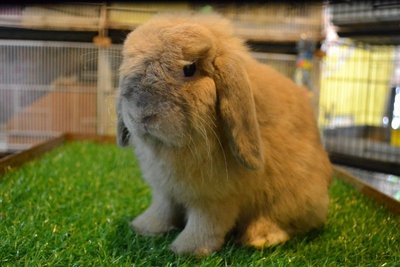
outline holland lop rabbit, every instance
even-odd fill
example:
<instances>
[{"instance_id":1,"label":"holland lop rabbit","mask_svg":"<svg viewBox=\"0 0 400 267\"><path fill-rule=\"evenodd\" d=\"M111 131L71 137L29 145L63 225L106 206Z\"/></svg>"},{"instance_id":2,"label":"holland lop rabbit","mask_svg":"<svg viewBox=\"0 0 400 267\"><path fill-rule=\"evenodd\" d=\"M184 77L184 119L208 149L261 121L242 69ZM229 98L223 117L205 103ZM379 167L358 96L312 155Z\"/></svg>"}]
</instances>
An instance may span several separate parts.
<instances>
[{"instance_id":1,"label":"holland lop rabbit","mask_svg":"<svg viewBox=\"0 0 400 267\"><path fill-rule=\"evenodd\" d=\"M273 69L254 60L241 40L234 36L232 27L228 21L217 15L160 15L139 27L129 34L124 44L122 64L120 70L120 94L117 101L117 143L122 146L133 145L141 166L143 176L152 189L152 203L148 209L131 222L131 226L138 234L149 235L161 234L180 226L184 228L170 247L177 254L207 255L221 248L228 233L234 232L241 243L259 248L285 242L294 235L323 225L327 218L328 204L328 188L331 178L331 165L321 143L310 101L302 89Z\"/></svg>"}]
</instances>

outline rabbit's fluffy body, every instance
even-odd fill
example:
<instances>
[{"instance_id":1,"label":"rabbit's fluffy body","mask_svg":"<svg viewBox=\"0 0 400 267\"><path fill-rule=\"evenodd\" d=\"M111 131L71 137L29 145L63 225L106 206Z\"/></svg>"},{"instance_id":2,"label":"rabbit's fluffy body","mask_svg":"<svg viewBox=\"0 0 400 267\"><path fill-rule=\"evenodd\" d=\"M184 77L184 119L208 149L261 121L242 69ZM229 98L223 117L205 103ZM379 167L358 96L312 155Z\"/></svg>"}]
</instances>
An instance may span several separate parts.
<instances>
[{"instance_id":1,"label":"rabbit's fluffy body","mask_svg":"<svg viewBox=\"0 0 400 267\"><path fill-rule=\"evenodd\" d=\"M323 225L327 217L328 199L328 188L331 178L331 165L321 144L310 101L305 92L291 81L269 67L254 60L238 38L234 37L229 22L217 16L160 16L139 27L128 36L124 45L120 86L121 94L117 102L118 125L118 141L122 145L133 143L145 179L152 188L152 204L145 212L137 217L131 224L134 230L141 234L160 234L178 226L185 226L171 246L176 253L208 254L220 248L228 232L234 231L243 244L258 247L268 246L284 242L294 235ZM194 61L197 68L193 77L184 77L182 67Z\"/></svg>"}]
</instances>

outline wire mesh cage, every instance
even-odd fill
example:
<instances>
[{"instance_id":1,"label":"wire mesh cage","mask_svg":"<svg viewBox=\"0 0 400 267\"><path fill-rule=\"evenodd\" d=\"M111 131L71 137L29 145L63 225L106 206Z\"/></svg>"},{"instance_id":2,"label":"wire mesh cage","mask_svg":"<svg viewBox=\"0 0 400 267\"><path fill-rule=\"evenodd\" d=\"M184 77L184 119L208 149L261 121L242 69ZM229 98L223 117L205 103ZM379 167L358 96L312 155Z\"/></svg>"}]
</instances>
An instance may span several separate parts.
<instances>
[{"instance_id":1,"label":"wire mesh cage","mask_svg":"<svg viewBox=\"0 0 400 267\"><path fill-rule=\"evenodd\" d=\"M400 16L400 1L396 0L378 0L356 1L335 1L331 0L328 5L329 15L337 33L342 37L350 37L367 43L384 44L399 44L400 42L399 28Z\"/></svg>"},{"instance_id":2,"label":"wire mesh cage","mask_svg":"<svg viewBox=\"0 0 400 267\"><path fill-rule=\"evenodd\" d=\"M396 0L368 0L366 1L332 1L330 6L332 14L332 20L335 25L357 25L370 23L374 25L381 23L392 22L392 23L400 20L400 2Z\"/></svg>"},{"instance_id":3,"label":"wire mesh cage","mask_svg":"<svg viewBox=\"0 0 400 267\"><path fill-rule=\"evenodd\" d=\"M396 98L399 85L395 83L394 77L400 66L398 59L399 48L395 46L383 45L370 45L362 43L341 42L328 44L327 55L323 63L321 82L319 122L323 132L325 146L336 162L352 165L369 169L373 169L385 172L399 173L400 159L400 144L398 135L399 127L397 123L400 96Z\"/></svg>"},{"instance_id":4,"label":"wire mesh cage","mask_svg":"<svg viewBox=\"0 0 400 267\"><path fill-rule=\"evenodd\" d=\"M113 96L117 86L116 71L120 63L120 55L121 46L116 45L108 48L98 48L94 44L80 43L28 41L0 40L0 120L2 147L7 146L7 149L21 149L28 145L31 145L62 132L93 133L106 133L112 128Z\"/></svg>"}]
</instances>

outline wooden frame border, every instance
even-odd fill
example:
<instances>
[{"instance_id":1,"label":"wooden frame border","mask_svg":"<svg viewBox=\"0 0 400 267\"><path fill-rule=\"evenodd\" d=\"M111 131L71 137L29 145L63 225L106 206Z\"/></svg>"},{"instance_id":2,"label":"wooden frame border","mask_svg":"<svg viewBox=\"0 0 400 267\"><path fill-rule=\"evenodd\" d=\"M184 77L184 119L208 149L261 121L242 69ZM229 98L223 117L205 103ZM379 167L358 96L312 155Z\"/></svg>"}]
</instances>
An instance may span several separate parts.
<instances>
[{"instance_id":1,"label":"wooden frame border","mask_svg":"<svg viewBox=\"0 0 400 267\"><path fill-rule=\"evenodd\" d=\"M372 186L368 184L359 178L351 174L345 170L337 166L334 166L334 176L339 179L353 186L353 187L364 195L374 200L378 203L384 206L390 211L395 214L400 215L400 202L378 190Z\"/></svg>"},{"instance_id":2,"label":"wooden frame border","mask_svg":"<svg viewBox=\"0 0 400 267\"><path fill-rule=\"evenodd\" d=\"M400 163L391 162L387 162L382 160L379 160L364 158L360 156L356 156L345 154L346 153L329 152L329 157L331 161L336 164L340 164L362 169L375 172L389 173L395 175L400 176Z\"/></svg>"},{"instance_id":3,"label":"wooden frame border","mask_svg":"<svg viewBox=\"0 0 400 267\"><path fill-rule=\"evenodd\" d=\"M12 170L33 159L38 157L47 152L53 149L62 145L67 142L76 141L88 140L101 143L115 143L115 137L106 135L103 136L97 135L77 134L71 133L65 133L38 144L28 149L18 153L12 154L0 159L0 179L6 173Z\"/></svg>"},{"instance_id":4,"label":"wooden frame border","mask_svg":"<svg viewBox=\"0 0 400 267\"><path fill-rule=\"evenodd\" d=\"M100 143L115 143L115 136L103 135L92 135L82 134L66 133L39 144L25 151L7 156L0 160L0 179L6 173L33 159L38 157L47 152L66 143L67 142L88 140ZM334 168L334 173L335 177L349 184L366 196L373 199L380 204L384 205L391 212L398 215L400 214L400 202L381 192L343 169L336 166Z\"/></svg>"}]
</instances>

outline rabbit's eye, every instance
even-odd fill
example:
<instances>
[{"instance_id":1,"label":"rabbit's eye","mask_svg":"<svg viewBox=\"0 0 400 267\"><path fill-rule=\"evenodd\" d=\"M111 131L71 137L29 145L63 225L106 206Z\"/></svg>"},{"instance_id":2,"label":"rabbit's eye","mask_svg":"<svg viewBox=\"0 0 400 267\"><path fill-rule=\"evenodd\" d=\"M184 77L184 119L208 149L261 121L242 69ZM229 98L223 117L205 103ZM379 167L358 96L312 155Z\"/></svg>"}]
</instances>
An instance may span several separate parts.
<instances>
[{"instance_id":1,"label":"rabbit's eye","mask_svg":"<svg viewBox=\"0 0 400 267\"><path fill-rule=\"evenodd\" d=\"M196 71L196 64L194 63L186 65L183 68L184 76L186 77L190 77L194 75Z\"/></svg>"}]
</instances>

